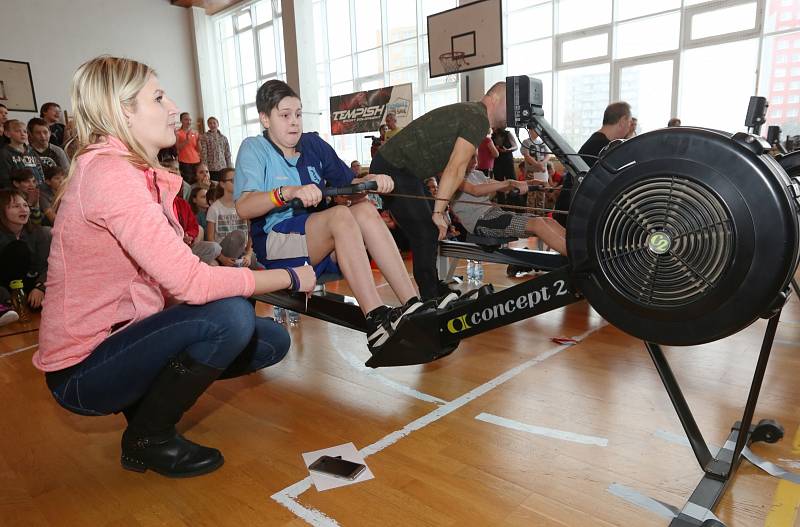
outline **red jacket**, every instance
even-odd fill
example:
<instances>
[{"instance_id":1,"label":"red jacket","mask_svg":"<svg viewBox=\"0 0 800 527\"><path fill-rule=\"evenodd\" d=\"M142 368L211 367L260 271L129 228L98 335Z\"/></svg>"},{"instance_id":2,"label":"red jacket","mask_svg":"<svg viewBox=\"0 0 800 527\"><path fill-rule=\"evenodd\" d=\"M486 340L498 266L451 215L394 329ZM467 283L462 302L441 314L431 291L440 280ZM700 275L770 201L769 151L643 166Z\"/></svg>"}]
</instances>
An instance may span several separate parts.
<instances>
[{"instance_id":1,"label":"red jacket","mask_svg":"<svg viewBox=\"0 0 800 527\"><path fill-rule=\"evenodd\" d=\"M189 203L179 195L174 198L173 208L179 223L183 229L185 234L194 240L196 239L199 233L199 225Z\"/></svg>"}]
</instances>

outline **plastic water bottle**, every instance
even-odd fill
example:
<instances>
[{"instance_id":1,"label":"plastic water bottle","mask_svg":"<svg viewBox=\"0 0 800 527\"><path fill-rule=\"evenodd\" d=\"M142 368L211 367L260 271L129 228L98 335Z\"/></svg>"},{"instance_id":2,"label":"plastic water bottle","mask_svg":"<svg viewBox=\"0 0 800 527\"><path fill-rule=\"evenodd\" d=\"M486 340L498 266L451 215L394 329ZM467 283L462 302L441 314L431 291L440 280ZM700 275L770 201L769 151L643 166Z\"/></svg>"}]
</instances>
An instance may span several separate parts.
<instances>
[{"instance_id":1,"label":"plastic water bottle","mask_svg":"<svg viewBox=\"0 0 800 527\"><path fill-rule=\"evenodd\" d=\"M277 306L273 306L273 317L276 322L280 324L284 324L286 317L286 311L284 308Z\"/></svg>"},{"instance_id":2,"label":"plastic water bottle","mask_svg":"<svg viewBox=\"0 0 800 527\"><path fill-rule=\"evenodd\" d=\"M10 282L9 286L11 291L11 301L14 312L15 310L19 317L19 322L25 323L30 322L31 317L25 293L23 289L24 285L22 280L15 280Z\"/></svg>"},{"instance_id":3,"label":"plastic water bottle","mask_svg":"<svg viewBox=\"0 0 800 527\"><path fill-rule=\"evenodd\" d=\"M467 283L473 283L475 280L475 264L476 262L470 259L467 259L466 264Z\"/></svg>"},{"instance_id":4,"label":"plastic water bottle","mask_svg":"<svg viewBox=\"0 0 800 527\"><path fill-rule=\"evenodd\" d=\"M300 313L289 310L286 310L286 318L289 326L292 327L299 325L300 319Z\"/></svg>"},{"instance_id":5,"label":"plastic water bottle","mask_svg":"<svg viewBox=\"0 0 800 527\"><path fill-rule=\"evenodd\" d=\"M475 281L478 285L483 282L484 274L483 265L481 261L474 261L474 270Z\"/></svg>"}]
</instances>

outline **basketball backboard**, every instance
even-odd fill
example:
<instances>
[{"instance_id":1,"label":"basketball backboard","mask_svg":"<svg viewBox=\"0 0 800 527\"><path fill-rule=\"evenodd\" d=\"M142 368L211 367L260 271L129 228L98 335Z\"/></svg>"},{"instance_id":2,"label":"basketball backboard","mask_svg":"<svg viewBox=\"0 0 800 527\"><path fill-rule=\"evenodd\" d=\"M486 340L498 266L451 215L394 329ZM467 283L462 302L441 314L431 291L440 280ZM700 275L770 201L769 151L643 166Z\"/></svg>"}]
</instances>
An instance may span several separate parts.
<instances>
[{"instance_id":1,"label":"basketball backboard","mask_svg":"<svg viewBox=\"0 0 800 527\"><path fill-rule=\"evenodd\" d=\"M501 0L479 0L474 2L428 16L427 20L428 36L428 53L430 73L431 78L479 69L503 63L502 18Z\"/></svg>"}]
</instances>

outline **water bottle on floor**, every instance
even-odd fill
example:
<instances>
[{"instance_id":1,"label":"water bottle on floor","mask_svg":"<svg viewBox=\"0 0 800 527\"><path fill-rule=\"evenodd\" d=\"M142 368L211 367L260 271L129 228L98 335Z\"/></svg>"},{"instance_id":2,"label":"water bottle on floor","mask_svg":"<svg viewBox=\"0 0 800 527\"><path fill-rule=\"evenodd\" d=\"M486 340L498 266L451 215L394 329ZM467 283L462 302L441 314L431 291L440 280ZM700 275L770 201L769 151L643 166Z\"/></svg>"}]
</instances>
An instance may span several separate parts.
<instances>
[{"instance_id":1,"label":"water bottle on floor","mask_svg":"<svg viewBox=\"0 0 800 527\"><path fill-rule=\"evenodd\" d=\"M284 324L286 317L286 311L283 307L273 306L273 317L276 322L280 324Z\"/></svg>"},{"instance_id":2,"label":"water bottle on floor","mask_svg":"<svg viewBox=\"0 0 800 527\"><path fill-rule=\"evenodd\" d=\"M484 274L483 265L481 261L474 261L474 270L475 282L478 284L482 283L484 278Z\"/></svg>"},{"instance_id":3,"label":"water bottle on floor","mask_svg":"<svg viewBox=\"0 0 800 527\"><path fill-rule=\"evenodd\" d=\"M286 310L286 318L289 326L292 327L298 326L300 321L300 313L289 310Z\"/></svg>"},{"instance_id":4,"label":"water bottle on floor","mask_svg":"<svg viewBox=\"0 0 800 527\"><path fill-rule=\"evenodd\" d=\"M466 264L466 277L468 283L473 283L475 280L475 261L467 259Z\"/></svg>"}]
</instances>

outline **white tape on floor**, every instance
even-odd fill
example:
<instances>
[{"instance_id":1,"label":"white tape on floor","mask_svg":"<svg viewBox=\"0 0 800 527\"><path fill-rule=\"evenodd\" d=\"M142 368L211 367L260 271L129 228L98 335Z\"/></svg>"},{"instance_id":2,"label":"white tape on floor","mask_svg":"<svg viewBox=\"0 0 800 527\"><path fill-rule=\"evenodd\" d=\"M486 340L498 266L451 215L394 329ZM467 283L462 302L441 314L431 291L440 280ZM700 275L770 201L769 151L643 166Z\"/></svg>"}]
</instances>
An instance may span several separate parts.
<instances>
[{"instance_id":1,"label":"white tape on floor","mask_svg":"<svg viewBox=\"0 0 800 527\"><path fill-rule=\"evenodd\" d=\"M33 344L35 345L30 345L26 347L20 348L16 350L11 351L0 354L0 358L4 358L5 357L14 355L31 349L38 347L38 344Z\"/></svg>"},{"instance_id":2,"label":"white tape on floor","mask_svg":"<svg viewBox=\"0 0 800 527\"><path fill-rule=\"evenodd\" d=\"M431 412L413 421L401 429L391 433L372 444L367 446L360 450L365 458L390 446L413 432L422 428L455 411L472 401L515 377L526 370L571 347L557 346L536 357L527 361L463 395L437 408ZM311 525L325 527L338 526L337 522L318 510L305 507L296 501L300 494L309 489L311 485L310 476L303 480L272 495L272 499L286 507L299 517ZM603 321L599 326L573 338L579 341L606 326L607 322Z\"/></svg>"},{"instance_id":3,"label":"white tape on floor","mask_svg":"<svg viewBox=\"0 0 800 527\"><path fill-rule=\"evenodd\" d=\"M589 445L593 445L605 447L608 445L608 439L600 437L584 435L571 432L531 425L502 417L486 413L481 413L475 417L475 419L511 429L560 440Z\"/></svg>"},{"instance_id":4,"label":"white tape on floor","mask_svg":"<svg viewBox=\"0 0 800 527\"><path fill-rule=\"evenodd\" d=\"M358 371L378 381L391 389L420 400L437 404L446 404L447 401L421 392L386 377L379 373L379 370L368 367L361 363L360 359L353 355L337 347L338 354L351 366Z\"/></svg>"},{"instance_id":5,"label":"white tape on floor","mask_svg":"<svg viewBox=\"0 0 800 527\"><path fill-rule=\"evenodd\" d=\"M680 510L675 507L668 505L642 494L634 489L614 482L607 490L612 494L638 507L649 511L666 518L674 518Z\"/></svg>"}]
</instances>

